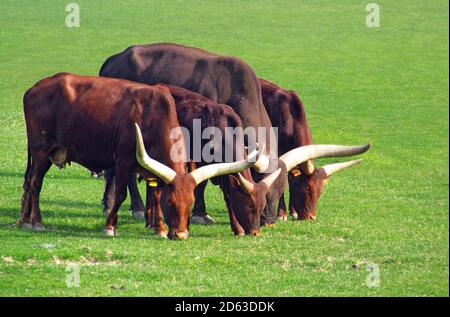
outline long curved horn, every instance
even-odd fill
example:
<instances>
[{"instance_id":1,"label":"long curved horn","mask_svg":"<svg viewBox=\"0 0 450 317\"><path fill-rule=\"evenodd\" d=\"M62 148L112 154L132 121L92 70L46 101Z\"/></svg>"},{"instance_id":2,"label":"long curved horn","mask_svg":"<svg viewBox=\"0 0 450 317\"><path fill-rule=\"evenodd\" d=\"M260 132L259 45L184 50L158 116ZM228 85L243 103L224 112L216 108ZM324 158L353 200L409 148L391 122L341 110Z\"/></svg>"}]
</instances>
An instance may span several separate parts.
<instances>
[{"instance_id":1,"label":"long curved horn","mask_svg":"<svg viewBox=\"0 0 450 317\"><path fill-rule=\"evenodd\" d=\"M201 167L191 172L190 174L194 179L197 185L206 180L213 177L228 174L236 173L241 171L252 166L256 161L256 159L260 153L260 151L255 150L247 156L247 159L230 163L221 163L213 164Z\"/></svg>"},{"instance_id":2,"label":"long curved horn","mask_svg":"<svg viewBox=\"0 0 450 317\"><path fill-rule=\"evenodd\" d=\"M334 173L341 170L352 166L358 164L363 160L361 159L358 159L346 162L329 164L322 167L325 171L328 178L330 176Z\"/></svg>"},{"instance_id":3,"label":"long curved horn","mask_svg":"<svg viewBox=\"0 0 450 317\"><path fill-rule=\"evenodd\" d=\"M141 166L161 179L164 183L168 184L172 182L177 174L174 170L167 166L149 157L145 149L145 148L141 131L137 123L135 123L136 131L136 158L138 162Z\"/></svg>"},{"instance_id":4,"label":"long curved horn","mask_svg":"<svg viewBox=\"0 0 450 317\"><path fill-rule=\"evenodd\" d=\"M284 162L288 172L293 168L299 164L309 160L320 158L331 157L336 157L351 156L363 153L370 149L371 144L367 144L360 146L352 146L330 145L309 145L297 148L290 151L281 156L280 160Z\"/></svg>"},{"instance_id":5,"label":"long curved horn","mask_svg":"<svg viewBox=\"0 0 450 317\"><path fill-rule=\"evenodd\" d=\"M268 187L266 188L270 188L272 184L273 184L280 174L281 170L281 168L279 168L274 172L270 174L270 175L264 178L261 182L262 182Z\"/></svg>"},{"instance_id":6,"label":"long curved horn","mask_svg":"<svg viewBox=\"0 0 450 317\"><path fill-rule=\"evenodd\" d=\"M245 179L241 174L242 173L238 173L239 182L242 189L246 191L248 193L252 193L254 190L254 184L251 182Z\"/></svg>"}]
</instances>

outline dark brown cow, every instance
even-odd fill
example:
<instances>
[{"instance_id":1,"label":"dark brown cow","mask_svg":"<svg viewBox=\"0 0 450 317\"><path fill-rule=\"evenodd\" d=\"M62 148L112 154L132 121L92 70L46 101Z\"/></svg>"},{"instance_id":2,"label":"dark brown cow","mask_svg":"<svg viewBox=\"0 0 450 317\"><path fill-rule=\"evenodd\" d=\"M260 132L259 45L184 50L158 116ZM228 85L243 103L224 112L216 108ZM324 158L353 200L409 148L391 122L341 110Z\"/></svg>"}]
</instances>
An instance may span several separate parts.
<instances>
[{"instance_id":1,"label":"dark brown cow","mask_svg":"<svg viewBox=\"0 0 450 317\"><path fill-rule=\"evenodd\" d=\"M278 160L277 143L274 137L271 122L262 102L261 89L258 78L250 66L243 61L235 57L222 56L199 49L180 45L164 44L137 45L130 47L122 52L108 58L101 67L100 75L109 77L122 78L150 84L160 83L169 84L189 89L213 100L231 106L240 117L244 128L251 127L258 129L256 134L257 138L261 136L259 128L262 128L265 138L265 154L269 155L268 171L274 172L277 168L281 168L280 175L269 189L266 196L267 203L260 221L265 224L274 224L276 217L276 211L277 203L284 192L287 172L303 161L298 161L296 148L290 155L286 155L282 161ZM306 156L300 155L301 159L309 160L313 158L337 156L344 156L360 154L368 150L369 146L353 147L345 147L327 146L321 146L317 152L312 146L306 152ZM254 179L258 182L265 178L263 173L254 173ZM249 146L253 148L255 140L249 140Z\"/></svg>"},{"instance_id":2,"label":"dark brown cow","mask_svg":"<svg viewBox=\"0 0 450 317\"><path fill-rule=\"evenodd\" d=\"M273 126L278 127L278 152L280 156L294 149L302 146L309 145L313 143L303 104L297 94L293 91L284 89L269 81L263 79L259 79L261 86L263 101ZM315 168L313 162L309 160L308 161L295 167L288 175L290 199L289 200L289 207L292 218L298 219L316 219L317 202L328 177L333 173L337 171L355 165L362 160L356 160L344 163L330 164L320 168ZM279 201L278 212L278 218L282 220L287 220L286 207L283 194Z\"/></svg>"},{"instance_id":3,"label":"dark brown cow","mask_svg":"<svg viewBox=\"0 0 450 317\"><path fill-rule=\"evenodd\" d=\"M186 173L186 163L175 160L170 155L170 150L179 139L184 144L182 133L173 139L169 138L170 132L179 130L174 101L167 87L162 85L150 86L124 80L82 76L64 73L60 73L39 81L24 94L24 110L28 140L28 160L25 175L21 217L18 221L18 225L36 230L43 230L39 204L39 195L44 177L52 163L60 167L74 161L94 172L115 168L115 195L112 209L107 219L104 231L106 235L115 235L118 217L117 211L126 197L126 185L134 171L146 177L158 177L165 182L161 195L161 207L168 224L170 238L186 239L188 235L189 212L194 200L194 190L196 185L211 177L239 171L252 165L246 161L227 164L219 168L211 165L198 169L191 173ZM140 155L143 151L147 152L156 159ZM136 148L136 137L139 145L146 145Z\"/></svg>"}]
</instances>

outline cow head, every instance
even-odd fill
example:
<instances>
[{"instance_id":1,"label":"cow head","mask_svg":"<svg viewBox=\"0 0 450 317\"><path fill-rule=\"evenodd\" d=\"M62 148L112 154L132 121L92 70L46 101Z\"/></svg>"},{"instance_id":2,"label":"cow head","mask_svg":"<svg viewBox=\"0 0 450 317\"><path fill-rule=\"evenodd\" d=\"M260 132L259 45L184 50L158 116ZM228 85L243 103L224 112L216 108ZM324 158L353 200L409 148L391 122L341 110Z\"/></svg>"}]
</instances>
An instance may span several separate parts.
<instances>
[{"instance_id":1,"label":"cow head","mask_svg":"<svg viewBox=\"0 0 450 317\"><path fill-rule=\"evenodd\" d=\"M254 235L259 235L260 229L260 218L267 202L266 195L269 189L275 181L280 176L281 169L278 169L262 180L256 183L252 180L251 174L248 169L242 174L238 172L237 177L232 175L228 176L230 189L228 193L231 206L239 223L245 231L245 234Z\"/></svg>"},{"instance_id":2,"label":"cow head","mask_svg":"<svg viewBox=\"0 0 450 317\"><path fill-rule=\"evenodd\" d=\"M256 161L256 157L260 154L255 149L245 160L229 163L220 163L204 166L189 173L182 169L183 173L178 173L171 168L149 157L146 151L141 131L136 123L136 158L138 163L147 171L161 179L164 183L161 193L160 200L165 220L169 228L168 238L184 240L188 238L189 216L190 210L194 202L194 190L197 185L210 178L227 174L237 173L252 166Z\"/></svg>"},{"instance_id":3,"label":"cow head","mask_svg":"<svg viewBox=\"0 0 450 317\"><path fill-rule=\"evenodd\" d=\"M190 209L194 202L194 190L197 185L192 177L188 174L176 174L172 181L165 184L160 194L160 202L166 224L168 225L169 231L168 235L170 239L184 240L188 238Z\"/></svg>"},{"instance_id":4,"label":"cow head","mask_svg":"<svg viewBox=\"0 0 450 317\"><path fill-rule=\"evenodd\" d=\"M354 147L333 145L309 145L292 150L280 157L280 160L284 162L289 173L288 178L289 182L290 200L290 207L294 214L297 214L299 220L316 220L317 201L328 178L334 173L338 171L360 163L362 159L341 163L330 164L320 168L315 168L310 159L324 157L335 157L355 155L363 153L369 149L371 145L367 145ZM301 149L305 149L308 154L301 153Z\"/></svg>"},{"instance_id":5,"label":"cow head","mask_svg":"<svg viewBox=\"0 0 450 317\"><path fill-rule=\"evenodd\" d=\"M317 203L321 193L329 177L335 172L360 163L362 159L352 161L327 165L321 168L315 168L311 161L308 161L311 167L306 167L302 164L299 168L294 168L288 175L290 198L291 203L290 208L293 214L296 214L299 220L315 220L316 218Z\"/></svg>"}]
</instances>

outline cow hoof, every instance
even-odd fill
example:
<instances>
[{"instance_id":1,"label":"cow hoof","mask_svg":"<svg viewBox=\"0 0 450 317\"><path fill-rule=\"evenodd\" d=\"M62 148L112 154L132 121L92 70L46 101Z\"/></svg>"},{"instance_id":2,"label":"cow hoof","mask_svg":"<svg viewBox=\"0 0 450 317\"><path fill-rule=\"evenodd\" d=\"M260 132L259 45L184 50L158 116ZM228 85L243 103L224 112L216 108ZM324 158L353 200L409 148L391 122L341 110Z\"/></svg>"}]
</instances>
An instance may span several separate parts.
<instances>
[{"instance_id":1,"label":"cow hoof","mask_svg":"<svg viewBox=\"0 0 450 317\"><path fill-rule=\"evenodd\" d=\"M291 215L292 219L297 220L298 218L298 214L296 213L291 213Z\"/></svg>"},{"instance_id":2,"label":"cow hoof","mask_svg":"<svg viewBox=\"0 0 450 317\"><path fill-rule=\"evenodd\" d=\"M16 227L17 226L23 229L32 229L32 225L29 221L25 221L22 219L18 219L16 223Z\"/></svg>"},{"instance_id":3,"label":"cow hoof","mask_svg":"<svg viewBox=\"0 0 450 317\"><path fill-rule=\"evenodd\" d=\"M103 232L106 237L113 237L117 235L116 231L113 229L109 228L105 228L104 230L103 228Z\"/></svg>"},{"instance_id":4,"label":"cow hoof","mask_svg":"<svg viewBox=\"0 0 450 317\"><path fill-rule=\"evenodd\" d=\"M278 215L277 220L282 221L287 221L287 215L282 215L284 216L279 216Z\"/></svg>"},{"instance_id":5,"label":"cow hoof","mask_svg":"<svg viewBox=\"0 0 450 317\"><path fill-rule=\"evenodd\" d=\"M204 216L192 216L191 218L191 222L192 224L207 225L215 224L215 220L211 217L208 215Z\"/></svg>"},{"instance_id":6,"label":"cow hoof","mask_svg":"<svg viewBox=\"0 0 450 317\"><path fill-rule=\"evenodd\" d=\"M241 237L245 236L245 232L236 232L238 233L234 232L233 234L237 237Z\"/></svg>"},{"instance_id":7,"label":"cow hoof","mask_svg":"<svg viewBox=\"0 0 450 317\"><path fill-rule=\"evenodd\" d=\"M42 224L38 223L32 226L32 230L35 231L40 232L45 231L45 227Z\"/></svg>"},{"instance_id":8,"label":"cow hoof","mask_svg":"<svg viewBox=\"0 0 450 317\"><path fill-rule=\"evenodd\" d=\"M20 227L23 229L29 230L34 228L33 227L31 223L28 222L24 222L20 224Z\"/></svg>"},{"instance_id":9,"label":"cow hoof","mask_svg":"<svg viewBox=\"0 0 450 317\"><path fill-rule=\"evenodd\" d=\"M141 221L145 220L145 213L142 211L133 211L132 213L132 217L136 220Z\"/></svg>"}]
</instances>

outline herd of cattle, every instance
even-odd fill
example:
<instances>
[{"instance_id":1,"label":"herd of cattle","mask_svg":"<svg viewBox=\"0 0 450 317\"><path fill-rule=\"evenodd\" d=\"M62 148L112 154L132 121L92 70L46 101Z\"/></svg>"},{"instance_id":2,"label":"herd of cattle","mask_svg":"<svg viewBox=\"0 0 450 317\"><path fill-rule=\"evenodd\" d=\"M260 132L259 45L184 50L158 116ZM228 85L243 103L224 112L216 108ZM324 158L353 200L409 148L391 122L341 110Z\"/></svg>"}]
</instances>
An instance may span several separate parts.
<instances>
[{"instance_id":1,"label":"herd of cattle","mask_svg":"<svg viewBox=\"0 0 450 317\"><path fill-rule=\"evenodd\" d=\"M61 73L42 79L25 93L23 102L28 140L28 158L24 180L21 213L18 226L44 231L39 206L39 196L44 176L52 164L60 167L75 162L96 173L105 172L104 212L107 216L104 233L109 236L116 235L118 211L129 189L133 214L136 218L145 218L146 226L154 229L155 234L181 240L189 237L189 223L210 224L215 222L206 212L204 193L208 178L222 189L230 220L231 228L235 235L259 235L261 225L272 226L275 220L287 220L287 208L283 197L285 189L289 183L289 212L294 219L315 219L318 199L327 178L335 172L358 163L360 159L316 168L312 161L318 158L352 156L366 152L371 146L313 145L303 105L295 92L283 89L271 82L258 78L250 66L239 58L218 55L199 49L173 44L134 45L105 60L98 77ZM246 139L246 147L242 146L243 156L234 153L232 160L218 163L205 160L173 160L171 151L185 137L181 132L174 138L172 133L183 126L193 135L193 123L197 119L201 120L202 127L212 126L223 132L228 127L255 128L266 136L264 144L249 144L251 139ZM137 176L147 180L145 205L140 197L137 184ZM272 141L273 126L278 128L278 138ZM193 150L181 147L180 152L193 154ZM271 156L275 147L278 153Z\"/></svg>"}]
</instances>

